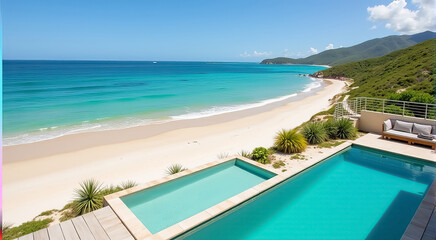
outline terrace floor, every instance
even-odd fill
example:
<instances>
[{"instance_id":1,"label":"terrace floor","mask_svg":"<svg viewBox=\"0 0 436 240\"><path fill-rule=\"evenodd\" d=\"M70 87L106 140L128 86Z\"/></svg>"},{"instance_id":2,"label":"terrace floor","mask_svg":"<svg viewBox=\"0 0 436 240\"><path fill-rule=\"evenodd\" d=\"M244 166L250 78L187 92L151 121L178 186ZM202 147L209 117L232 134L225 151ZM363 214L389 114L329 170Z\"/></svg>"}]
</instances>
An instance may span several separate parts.
<instances>
[{"instance_id":1,"label":"terrace floor","mask_svg":"<svg viewBox=\"0 0 436 240\"><path fill-rule=\"evenodd\" d=\"M408 145L405 141L394 140L382 139L381 136L382 135L369 133L353 141L357 144L381 150L388 151L404 155L436 162L436 151L431 149L431 147L417 144Z\"/></svg>"}]
</instances>

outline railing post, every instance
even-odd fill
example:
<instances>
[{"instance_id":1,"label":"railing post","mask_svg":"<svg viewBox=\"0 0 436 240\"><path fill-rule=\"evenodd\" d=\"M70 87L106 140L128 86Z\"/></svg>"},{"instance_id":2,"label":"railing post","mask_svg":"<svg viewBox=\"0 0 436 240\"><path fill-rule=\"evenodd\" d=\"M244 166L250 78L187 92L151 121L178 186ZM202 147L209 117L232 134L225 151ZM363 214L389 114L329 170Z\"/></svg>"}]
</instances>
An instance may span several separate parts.
<instances>
[{"instance_id":1,"label":"railing post","mask_svg":"<svg viewBox=\"0 0 436 240\"><path fill-rule=\"evenodd\" d=\"M365 98L365 110L367 110L367 98Z\"/></svg>"},{"instance_id":2,"label":"railing post","mask_svg":"<svg viewBox=\"0 0 436 240\"><path fill-rule=\"evenodd\" d=\"M385 99L383 99L382 102L382 113L384 113L385 105Z\"/></svg>"},{"instance_id":3,"label":"railing post","mask_svg":"<svg viewBox=\"0 0 436 240\"><path fill-rule=\"evenodd\" d=\"M405 102L403 102L403 111L402 116L406 115L405 114Z\"/></svg>"},{"instance_id":4,"label":"railing post","mask_svg":"<svg viewBox=\"0 0 436 240\"><path fill-rule=\"evenodd\" d=\"M424 105L426 106L425 111L425 119L427 119L428 108L428 104Z\"/></svg>"}]
</instances>

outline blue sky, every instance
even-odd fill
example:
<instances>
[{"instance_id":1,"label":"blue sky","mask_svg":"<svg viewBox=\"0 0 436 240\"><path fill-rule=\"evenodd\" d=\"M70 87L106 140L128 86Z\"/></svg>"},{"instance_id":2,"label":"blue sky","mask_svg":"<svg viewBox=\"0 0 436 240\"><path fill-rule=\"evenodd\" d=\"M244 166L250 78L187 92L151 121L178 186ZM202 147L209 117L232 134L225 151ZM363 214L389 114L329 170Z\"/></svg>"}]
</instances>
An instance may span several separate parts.
<instances>
[{"instance_id":1,"label":"blue sky","mask_svg":"<svg viewBox=\"0 0 436 240\"><path fill-rule=\"evenodd\" d=\"M2 5L3 37L3 59L138 60L259 61L265 58L284 56L297 58L323 51L332 43L333 48L351 46L370 39L389 35L415 32L420 29L405 30L395 27L395 19L386 20L385 15L389 15L391 11L416 11L425 0L400 0L408 5L401 8L391 5L392 0L383 1L367 0L337 0L333 1L317 0L271 0L267 1L247 0L222 0L218 1L170 0L149 1L143 0L116 1L112 0L75 1L51 0L40 1L30 0L3 0ZM385 6L376 9L371 12L367 9L376 5Z\"/></svg>"}]
</instances>

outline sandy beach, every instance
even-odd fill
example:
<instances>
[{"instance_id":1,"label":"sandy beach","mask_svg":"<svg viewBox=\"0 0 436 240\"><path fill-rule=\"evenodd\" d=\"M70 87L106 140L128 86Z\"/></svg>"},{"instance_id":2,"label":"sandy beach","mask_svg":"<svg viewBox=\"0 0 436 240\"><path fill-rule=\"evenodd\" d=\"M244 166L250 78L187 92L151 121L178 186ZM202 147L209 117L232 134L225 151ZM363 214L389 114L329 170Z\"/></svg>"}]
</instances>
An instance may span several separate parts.
<instances>
[{"instance_id":1,"label":"sandy beach","mask_svg":"<svg viewBox=\"0 0 436 240\"><path fill-rule=\"evenodd\" d=\"M17 224L30 220L43 211L61 208L74 197L73 190L78 187L78 183L85 179L94 178L106 184L118 184L129 179L141 183L165 176L165 168L173 163L180 163L188 168L216 160L218 154L235 154L243 150L250 150L259 146L272 147L274 134L282 128L293 128L310 119L310 117L320 111L327 109L333 97L344 89L345 81L327 81L324 87L314 93L304 93L290 100L247 110L198 119L184 120L119 130L75 134L41 142L5 147L3 149L3 221L10 223Z\"/></svg>"}]
</instances>

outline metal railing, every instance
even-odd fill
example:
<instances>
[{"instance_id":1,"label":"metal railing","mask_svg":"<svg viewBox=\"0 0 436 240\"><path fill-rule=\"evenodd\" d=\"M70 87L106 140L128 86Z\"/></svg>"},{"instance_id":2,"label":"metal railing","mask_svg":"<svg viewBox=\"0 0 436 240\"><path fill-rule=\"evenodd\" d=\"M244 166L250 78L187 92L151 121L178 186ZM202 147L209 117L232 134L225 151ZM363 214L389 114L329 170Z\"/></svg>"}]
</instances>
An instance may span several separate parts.
<instances>
[{"instance_id":1,"label":"metal railing","mask_svg":"<svg viewBox=\"0 0 436 240\"><path fill-rule=\"evenodd\" d=\"M355 117L359 117L362 110L366 110L371 111L407 116L422 118L427 119L436 119L436 104L432 104L413 102L402 101L385 99L362 97L357 98L336 103L335 108L334 118L336 119L346 117L350 118Z\"/></svg>"}]
</instances>

